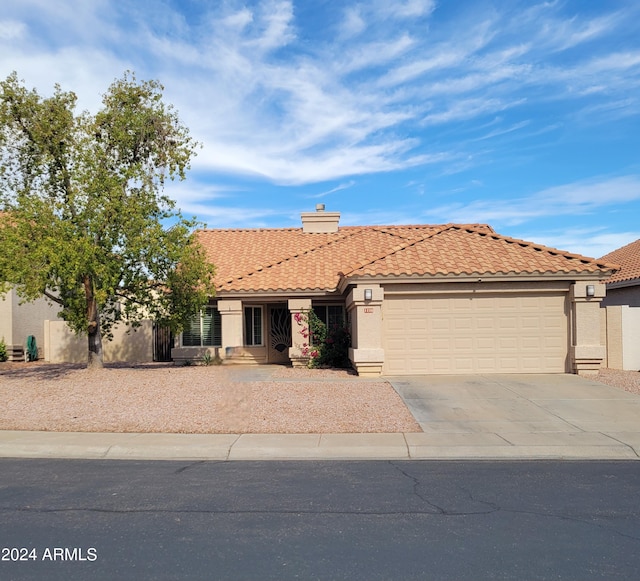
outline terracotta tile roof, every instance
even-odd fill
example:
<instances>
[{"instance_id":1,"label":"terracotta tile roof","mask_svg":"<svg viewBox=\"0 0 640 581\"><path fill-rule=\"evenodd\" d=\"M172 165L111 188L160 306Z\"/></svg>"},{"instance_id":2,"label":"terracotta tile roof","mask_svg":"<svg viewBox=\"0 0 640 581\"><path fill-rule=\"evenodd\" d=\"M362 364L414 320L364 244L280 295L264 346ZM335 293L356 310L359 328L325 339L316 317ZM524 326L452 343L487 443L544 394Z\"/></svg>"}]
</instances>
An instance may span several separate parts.
<instances>
[{"instance_id":1,"label":"terracotta tile roof","mask_svg":"<svg viewBox=\"0 0 640 581\"><path fill-rule=\"evenodd\" d=\"M598 273L610 270L610 266L591 259L530 243L500 236L486 224L469 225L357 226L339 228L337 233L308 234L296 229L205 230L198 232L199 240L217 269L216 276L218 291L315 291L330 292L336 289L342 277L375 276L383 277L468 274L473 275L487 274Z\"/></svg>"},{"instance_id":2,"label":"terracotta tile roof","mask_svg":"<svg viewBox=\"0 0 640 581\"><path fill-rule=\"evenodd\" d=\"M613 267L589 258L536 244L503 236L496 233L462 225L445 225L436 233L414 242L374 260L363 264L345 275L350 276L473 275L506 274L526 274L597 273L608 270Z\"/></svg>"},{"instance_id":3,"label":"terracotta tile roof","mask_svg":"<svg viewBox=\"0 0 640 581\"><path fill-rule=\"evenodd\" d=\"M620 265L620 270L605 281L609 283L624 282L634 280L640 280L640 239L602 257L600 260Z\"/></svg>"}]
</instances>

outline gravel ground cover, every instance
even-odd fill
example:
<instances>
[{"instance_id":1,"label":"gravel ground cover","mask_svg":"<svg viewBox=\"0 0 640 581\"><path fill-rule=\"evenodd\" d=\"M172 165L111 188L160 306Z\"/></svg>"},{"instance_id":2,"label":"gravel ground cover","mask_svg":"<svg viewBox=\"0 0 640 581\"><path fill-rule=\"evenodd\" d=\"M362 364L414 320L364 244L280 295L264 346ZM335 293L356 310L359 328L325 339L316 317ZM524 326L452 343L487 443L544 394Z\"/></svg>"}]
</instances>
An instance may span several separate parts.
<instances>
[{"instance_id":1,"label":"gravel ground cover","mask_svg":"<svg viewBox=\"0 0 640 581\"><path fill-rule=\"evenodd\" d=\"M19 430L106 432L227 433L354 433L419 432L420 428L398 395L387 382L362 379L345 370L311 370L280 367L268 371L267 380L247 381L236 370L218 366L177 367L170 364L148 364L136 366L111 366L102 370L90 371L77 365L55 365L39 363L0 363L0 430Z\"/></svg>"},{"instance_id":2,"label":"gravel ground cover","mask_svg":"<svg viewBox=\"0 0 640 581\"><path fill-rule=\"evenodd\" d=\"M19 430L114 432L223 433L338 433L417 432L421 429L391 385L384 381L363 379L346 370L316 370L275 367L269 369L264 380L245 381L236 370L218 366L178 367L169 364L149 364L134 366L112 366L93 373L78 365L55 365L39 363L0 363L0 430ZM640 372L603 369L593 380L640 395Z\"/></svg>"},{"instance_id":3,"label":"gravel ground cover","mask_svg":"<svg viewBox=\"0 0 640 581\"><path fill-rule=\"evenodd\" d=\"M602 369L595 379L600 382L611 386L619 388L632 393L640 395L640 371L625 371L609 369Z\"/></svg>"}]
</instances>

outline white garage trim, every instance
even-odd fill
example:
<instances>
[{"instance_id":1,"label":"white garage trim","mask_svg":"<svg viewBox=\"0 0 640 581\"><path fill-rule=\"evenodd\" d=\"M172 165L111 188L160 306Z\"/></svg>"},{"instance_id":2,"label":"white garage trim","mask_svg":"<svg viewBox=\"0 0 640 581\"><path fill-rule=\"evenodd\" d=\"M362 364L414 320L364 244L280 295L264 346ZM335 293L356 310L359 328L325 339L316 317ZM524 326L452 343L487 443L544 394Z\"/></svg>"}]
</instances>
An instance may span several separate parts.
<instances>
[{"instance_id":1,"label":"white garage trim","mask_svg":"<svg viewBox=\"0 0 640 581\"><path fill-rule=\"evenodd\" d=\"M568 371L568 299L566 291L522 292L477 294L470 292L459 294L446 293L405 295L385 295L382 310L383 321L384 373L389 375L404 374L538 373L563 373Z\"/></svg>"}]
</instances>

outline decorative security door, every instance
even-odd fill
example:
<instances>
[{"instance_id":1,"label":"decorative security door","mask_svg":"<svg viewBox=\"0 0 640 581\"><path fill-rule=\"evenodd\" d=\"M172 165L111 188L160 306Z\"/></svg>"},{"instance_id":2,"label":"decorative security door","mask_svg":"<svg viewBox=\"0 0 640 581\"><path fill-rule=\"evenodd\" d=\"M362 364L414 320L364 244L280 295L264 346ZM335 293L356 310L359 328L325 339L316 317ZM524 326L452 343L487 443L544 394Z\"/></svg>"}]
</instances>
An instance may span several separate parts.
<instances>
[{"instance_id":1,"label":"decorative security door","mask_svg":"<svg viewBox=\"0 0 640 581\"><path fill-rule=\"evenodd\" d=\"M285 363L289 362L289 349L292 345L292 339L291 334L292 330L291 323L291 315L286 305L269 305L269 333L268 356L270 363Z\"/></svg>"}]
</instances>

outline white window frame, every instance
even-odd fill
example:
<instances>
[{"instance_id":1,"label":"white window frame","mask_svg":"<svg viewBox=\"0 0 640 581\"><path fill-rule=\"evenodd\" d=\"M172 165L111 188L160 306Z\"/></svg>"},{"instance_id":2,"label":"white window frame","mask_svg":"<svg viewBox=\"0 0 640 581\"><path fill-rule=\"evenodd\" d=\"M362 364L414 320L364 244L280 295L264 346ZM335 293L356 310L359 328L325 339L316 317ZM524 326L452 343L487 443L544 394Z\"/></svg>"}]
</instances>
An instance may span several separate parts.
<instances>
[{"instance_id":1,"label":"white window frame","mask_svg":"<svg viewBox=\"0 0 640 581\"><path fill-rule=\"evenodd\" d=\"M264 346L264 311L262 306L258 305L245 305L243 311L243 319L244 345L250 347L260 347ZM259 322L259 342L256 342L256 311L260 312L257 318ZM250 319L247 318L247 311L251 312Z\"/></svg>"}]
</instances>

